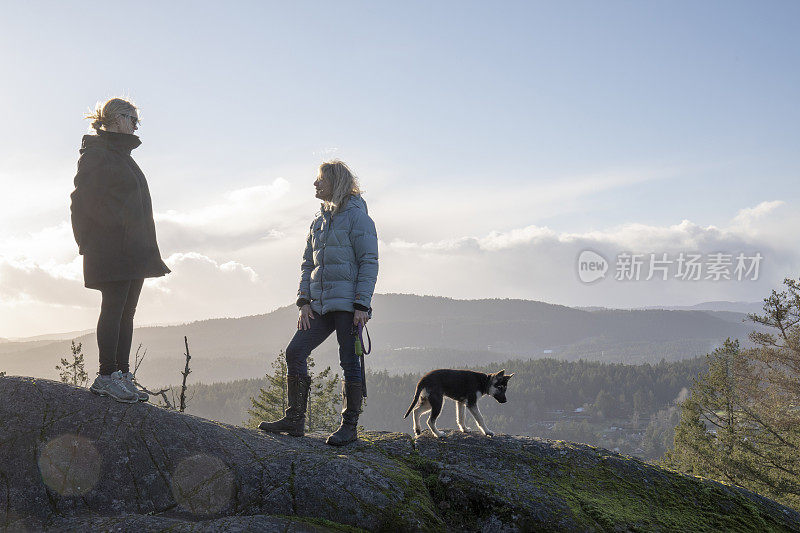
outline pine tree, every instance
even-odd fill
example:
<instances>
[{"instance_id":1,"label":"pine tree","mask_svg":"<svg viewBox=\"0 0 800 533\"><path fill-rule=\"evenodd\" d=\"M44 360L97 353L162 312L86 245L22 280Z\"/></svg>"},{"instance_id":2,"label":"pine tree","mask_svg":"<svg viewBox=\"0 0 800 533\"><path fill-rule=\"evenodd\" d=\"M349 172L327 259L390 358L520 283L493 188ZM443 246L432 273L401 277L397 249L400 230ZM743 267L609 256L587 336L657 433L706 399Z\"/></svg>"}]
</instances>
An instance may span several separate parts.
<instances>
[{"instance_id":1,"label":"pine tree","mask_svg":"<svg viewBox=\"0 0 800 533\"><path fill-rule=\"evenodd\" d=\"M246 411L250 416L246 423L247 427L257 427L261 421L273 421L283 417L288 404L286 385L287 366L284 353L282 350L271 363L273 374L266 374L268 384L266 388L260 389L257 398L251 397L252 407Z\"/></svg>"},{"instance_id":2,"label":"pine tree","mask_svg":"<svg viewBox=\"0 0 800 533\"><path fill-rule=\"evenodd\" d=\"M666 452L672 448L674 441L675 429L680 420L681 410L677 405L672 405L651 415L650 420L645 430L642 440L642 447L646 457L655 459L663 456Z\"/></svg>"},{"instance_id":3,"label":"pine tree","mask_svg":"<svg viewBox=\"0 0 800 533\"><path fill-rule=\"evenodd\" d=\"M744 445L753 458L756 469L751 485L756 490L795 507L800 506L800 281L787 278L783 281L786 289L780 292L773 290L770 296L764 299L764 315L750 314L749 318L755 322L771 328L772 332L752 332L749 337L758 347L748 352L751 363L747 368L743 380L749 400L744 410L748 423L748 433Z\"/></svg>"},{"instance_id":4,"label":"pine tree","mask_svg":"<svg viewBox=\"0 0 800 533\"><path fill-rule=\"evenodd\" d=\"M695 380L689 397L681 405L681 418L675 429L674 448L665 455L665 463L674 468L695 474L720 479L730 483L740 484L744 483L743 471L747 471L748 456L742 446L742 439L746 430L746 422L741 408L746 401L739 378L742 366L746 364L745 356L740 350L738 341L728 338L721 346L708 355L709 369Z\"/></svg>"},{"instance_id":5,"label":"pine tree","mask_svg":"<svg viewBox=\"0 0 800 533\"><path fill-rule=\"evenodd\" d=\"M339 379L338 373L331 376L331 368L327 367L316 376L313 371L315 366L314 357L309 357L307 362L311 381L306 417L306 431L312 431L319 430L330 431L338 427L338 413L336 407L338 403L337 386ZM259 390L258 397L251 397L252 407L247 410L249 418L245 425L255 428L262 420L273 421L284 416L288 403L286 384L287 367L284 353L282 350L270 365L274 373L265 375L268 381L267 387Z\"/></svg>"},{"instance_id":6,"label":"pine tree","mask_svg":"<svg viewBox=\"0 0 800 533\"><path fill-rule=\"evenodd\" d=\"M719 473L714 464L713 459L714 455L713 436L701 419L701 411L696 398L690 397L680 404L680 417L679 422L674 431L674 437L673 448L667 451L661 459L663 465L691 474L715 478L719 478Z\"/></svg>"},{"instance_id":7,"label":"pine tree","mask_svg":"<svg viewBox=\"0 0 800 533\"><path fill-rule=\"evenodd\" d=\"M675 431L675 449L664 456L664 463L675 468L738 484L793 507L800 507L800 282L785 278L786 291L774 291L764 302L765 315L749 314L750 320L773 329L773 332L755 331L748 336L758 347L740 352L737 342L726 341L722 349L716 351L708 372L698 380L683 408L681 420ZM716 434L706 431L707 425L715 430Z\"/></svg>"},{"instance_id":8,"label":"pine tree","mask_svg":"<svg viewBox=\"0 0 800 533\"><path fill-rule=\"evenodd\" d=\"M78 342L76 346L75 340L71 340L71 347L72 363L66 358L61 358L61 363L54 368L60 372L60 378L63 383L70 383L77 386L86 386L88 381L88 375L84 368L84 356L82 352L82 344Z\"/></svg>"},{"instance_id":9,"label":"pine tree","mask_svg":"<svg viewBox=\"0 0 800 533\"><path fill-rule=\"evenodd\" d=\"M332 367L328 366L313 379L309 396L309 401L307 421L307 430L312 431L316 430L333 431L339 426L339 413L337 409L338 401L338 388L339 378L338 374L330 377ZM309 367L313 369L313 363L309 357Z\"/></svg>"}]
</instances>

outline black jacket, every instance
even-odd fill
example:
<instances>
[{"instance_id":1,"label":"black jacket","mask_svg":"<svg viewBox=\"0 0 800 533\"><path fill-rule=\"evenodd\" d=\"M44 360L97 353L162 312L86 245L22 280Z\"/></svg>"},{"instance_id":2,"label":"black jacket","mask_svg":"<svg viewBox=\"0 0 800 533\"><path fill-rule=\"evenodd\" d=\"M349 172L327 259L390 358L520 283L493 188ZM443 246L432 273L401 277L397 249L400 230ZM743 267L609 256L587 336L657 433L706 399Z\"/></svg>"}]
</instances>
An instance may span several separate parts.
<instances>
[{"instance_id":1,"label":"black jacket","mask_svg":"<svg viewBox=\"0 0 800 533\"><path fill-rule=\"evenodd\" d=\"M71 195L71 214L73 230L80 254L84 256L84 278L86 287L97 288L102 282L138 279L162 276L171 271L162 261L157 243L150 193L145 177L131 156L131 151L142 143L136 135L108 132L100 130L98 135L84 135L78 163L78 170L74 180L75 188Z\"/></svg>"}]
</instances>

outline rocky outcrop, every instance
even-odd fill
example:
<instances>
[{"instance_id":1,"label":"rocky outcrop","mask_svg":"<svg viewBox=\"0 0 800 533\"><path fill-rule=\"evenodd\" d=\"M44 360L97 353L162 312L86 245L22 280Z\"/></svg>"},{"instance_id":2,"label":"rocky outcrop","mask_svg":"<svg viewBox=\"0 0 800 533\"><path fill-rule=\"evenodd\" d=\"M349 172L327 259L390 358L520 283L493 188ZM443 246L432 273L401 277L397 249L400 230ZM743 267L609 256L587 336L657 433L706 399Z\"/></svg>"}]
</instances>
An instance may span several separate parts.
<instances>
[{"instance_id":1,"label":"rocky outcrop","mask_svg":"<svg viewBox=\"0 0 800 533\"><path fill-rule=\"evenodd\" d=\"M12 530L133 531L351 531L355 528L373 531L698 531L800 531L800 513L742 489L668 471L632 458L590 446L525 437L449 434L441 440L424 435L415 441L405 434L365 432L358 442L340 449L324 445L324 435L293 438L227 425L142 404L123 404L92 395L88 390L46 380L4 376L0 380L0 525Z\"/></svg>"}]
</instances>

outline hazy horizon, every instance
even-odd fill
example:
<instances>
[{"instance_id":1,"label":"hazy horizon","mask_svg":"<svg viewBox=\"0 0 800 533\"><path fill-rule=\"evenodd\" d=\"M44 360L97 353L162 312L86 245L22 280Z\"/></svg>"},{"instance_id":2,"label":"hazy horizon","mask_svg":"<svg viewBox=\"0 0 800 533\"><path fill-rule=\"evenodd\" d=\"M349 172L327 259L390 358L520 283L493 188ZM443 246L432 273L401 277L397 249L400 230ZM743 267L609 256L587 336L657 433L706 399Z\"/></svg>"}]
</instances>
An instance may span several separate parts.
<instances>
[{"instance_id":1,"label":"hazy horizon","mask_svg":"<svg viewBox=\"0 0 800 533\"><path fill-rule=\"evenodd\" d=\"M152 193L159 243L172 275L147 282L137 312L137 324L182 323L213 317L247 316L271 311L294 300L306 231L319 205L311 185L320 161L339 156L359 174L379 236L380 270L376 292L438 295L462 299L517 297L569 306L625 308L690 305L717 300L758 302L800 272L800 192L798 139L800 38L793 25L800 11L797 3L777 2L769 9L745 2L647 4L578 2L574 4L511 2L499 6L475 2L409 2L399 5L240 2L233 7L205 1L185 5L143 2L134 9L103 3L9 3L0 22L0 62L7 79L0 89L4 127L0 134L0 246L0 337L21 337L94 328L101 294L83 287L81 264L69 223L69 200L81 138L89 126L81 116L100 99L129 94L140 107L142 144L133 155L147 177ZM680 279L672 269L667 279L614 280L614 259L626 252L676 260L681 253L763 256L757 279ZM588 249L611 263L605 279L586 284L577 275L578 256ZM109 21L128 21L108 32Z\"/></svg>"},{"instance_id":2,"label":"hazy horizon","mask_svg":"<svg viewBox=\"0 0 800 533\"><path fill-rule=\"evenodd\" d=\"M294 306L294 301L264 312L246 315L212 316L186 321L179 321L168 323L141 323L137 322L134 327L138 328L165 327L186 325L205 321L244 318L269 314L281 309ZM629 307L583 306L564 306L577 309L586 308L600 308L614 310L642 310L679 307L692 308L706 304L734 304L739 306L760 305L764 302L758 301L749 302L717 300L718 301L703 301L683 306L661 305ZM47 331L25 336L15 336L4 337L0 336L0 340L16 342L21 342L42 337L50 337L64 339L71 339L77 334L81 335L95 333L96 327L77 330L53 331ZM541 300L529 299L499 298L483 298L479 299L463 298L456 298L440 295L425 295L409 293L376 293L376 296L388 296L392 295L430 297L442 298L463 301L475 301L499 299L517 300L531 302L540 302L555 305L563 305L556 302L545 302Z\"/></svg>"},{"instance_id":3,"label":"hazy horizon","mask_svg":"<svg viewBox=\"0 0 800 533\"><path fill-rule=\"evenodd\" d=\"M740 339L744 348L750 346L749 334L760 326L748 323L740 313L720 312L717 305L710 305L710 310L584 310L528 300L458 300L410 295L380 295L375 296L376 311L369 329L376 349L369 359L368 368L396 373L425 371L440 367L461 367L497 361L550 357L566 360L589 360L635 364L680 360L710 353L728 337ZM192 379L206 383L229 381L263 374L272 359L285 349L292 337L297 318L296 309L290 305L265 315L207 320L174 326L136 327L133 339L134 353L140 344L148 356L137 376L145 383L164 385L175 382L184 363L184 336L188 337L192 358ZM8 374L54 378L58 375L54 365L70 352L70 340L82 343L86 370L92 376L98 368L98 351L94 332L90 330L76 335L52 336L0 343L0 369ZM313 352L317 365L338 367L339 357L336 338L332 336Z\"/></svg>"}]
</instances>

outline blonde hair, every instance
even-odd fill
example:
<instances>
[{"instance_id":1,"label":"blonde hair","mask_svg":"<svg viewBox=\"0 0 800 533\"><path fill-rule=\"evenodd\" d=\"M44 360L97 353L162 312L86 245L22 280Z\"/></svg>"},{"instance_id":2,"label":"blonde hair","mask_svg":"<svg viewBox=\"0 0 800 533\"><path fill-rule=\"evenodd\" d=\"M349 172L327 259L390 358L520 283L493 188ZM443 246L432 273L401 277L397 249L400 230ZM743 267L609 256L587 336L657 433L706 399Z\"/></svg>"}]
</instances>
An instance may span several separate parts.
<instances>
[{"instance_id":1,"label":"blonde hair","mask_svg":"<svg viewBox=\"0 0 800 533\"><path fill-rule=\"evenodd\" d=\"M97 131L101 129L107 129L110 125L114 124L120 115L130 115L137 112L137 107L131 101L116 97L110 99L105 102L98 102L95 107L94 111L84 116L84 119L93 120L91 127Z\"/></svg>"},{"instance_id":2,"label":"blonde hair","mask_svg":"<svg viewBox=\"0 0 800 533\"><path fill-rule=\"evenodd\" d=\"M362 191L359 186L358 179L346 164L337 159L321 163L319 170L321 176L328 179L332 185L333 193L330 201L325 201L325 207L337 212L345 205L347 200L350 195L360 195Z\"/></svg>"}]
</instances>

